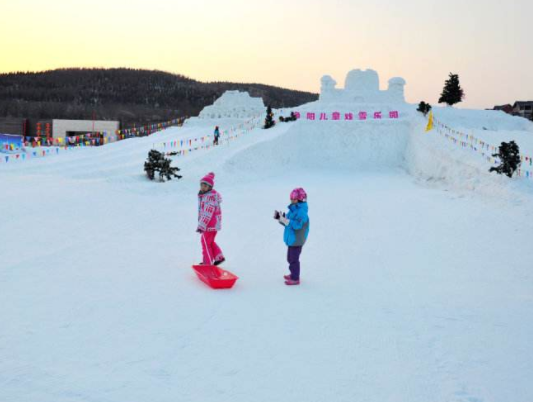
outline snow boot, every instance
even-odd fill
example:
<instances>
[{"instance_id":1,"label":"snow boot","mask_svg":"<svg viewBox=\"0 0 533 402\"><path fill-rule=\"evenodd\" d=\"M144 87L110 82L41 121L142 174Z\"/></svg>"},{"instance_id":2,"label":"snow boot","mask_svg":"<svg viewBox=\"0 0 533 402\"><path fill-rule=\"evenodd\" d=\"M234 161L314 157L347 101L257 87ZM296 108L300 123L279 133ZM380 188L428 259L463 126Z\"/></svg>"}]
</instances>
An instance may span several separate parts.
<instances>
[{"instance_id":1,"label":"snow boot","mask_svg":"<svg viewBox=\"0 0 533 402\"><path fill-rule=\"evenodd\" d=\"M298 280L294 280L290 279L285 281L285 284L289 286L298 285L300 284L300 281Z\"/></svg>"},{"instance_id":2,"label":"snow boot","mask_svg":"<svg viewBox=\"0 0 533 402\"><path fill-rule=\"evenodd\" d=\"M291 280L291 275L289 274L287 275L285 275L283 276L285 280Z\"/></svg>"}]
</instances>

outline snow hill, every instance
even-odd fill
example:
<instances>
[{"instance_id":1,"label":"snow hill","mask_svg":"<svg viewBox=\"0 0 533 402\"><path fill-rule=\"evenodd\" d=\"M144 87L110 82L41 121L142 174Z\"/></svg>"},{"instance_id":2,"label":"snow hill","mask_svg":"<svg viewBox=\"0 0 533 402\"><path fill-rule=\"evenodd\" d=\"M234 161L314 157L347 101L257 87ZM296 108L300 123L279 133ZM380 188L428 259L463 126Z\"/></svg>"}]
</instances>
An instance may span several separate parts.
<instances>
[{"instance_id":1,"label":"snow hill","mask_svg":"<svg viewBox=\"0 0 533 402\"><path fill-rule=\"evenodd\" d=\"M487 173L491 164L476 152L457 145L435 130L425 133L426 120L407 104L397 120L278 123L272 130L248 129L243 119L191 119L184 127L168 129L152 136L0 165L0 400L33 402L214 401L291 401L530 402L533 398L530 382L533 377L533 293L532 288L533 180L523 177L510 179ZM218 239L227 257L227 268L241 277L232 291L213 291L200 282L189 267L201 257L196 229L198 180L208 171L216 172L216 187L223 196L224 224ZM495 112L435 108L437 120L497 146L503 140L516 139L525 154L533 155L533 124ZM290 190L301 185L309 194L311 233L302 255L302 286L288 288L281 277L287 272L281 228L272 219L273 210L285 208ZM148 181L141 170L149 150L153 147L165 151L199 148L172 158L185 178L163 184ZM216 124L224 131L220 147L202 149Z\"/></svg>"}]
</instances>

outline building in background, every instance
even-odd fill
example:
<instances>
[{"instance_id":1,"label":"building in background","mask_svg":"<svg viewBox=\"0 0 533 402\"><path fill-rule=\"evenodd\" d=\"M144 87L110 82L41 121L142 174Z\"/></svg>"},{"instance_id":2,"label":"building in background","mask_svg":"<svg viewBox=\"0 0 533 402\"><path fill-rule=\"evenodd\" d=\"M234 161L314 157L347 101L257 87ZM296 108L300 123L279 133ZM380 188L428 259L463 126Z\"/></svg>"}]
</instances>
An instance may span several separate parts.
<instances>
[{"instance_id":1,"label":"building in background","mask_svg":"<svg viewBox=\"0 0 533 402\"><path fill-rule=\"evenodd\" d=\"M106 138L108 138L115 135L116 131L120 129L120 121L84 120L63 120L55 119L53 120L46 120L37 122L36 127L36 136L49 138L50 136L54 139L80 136L92 133L103 133Z\"/></svg>"},{"instance_id":2,"label":"building in background","mask_svg":"<svg viewBox=\"0 0 533 402\"><path fill-rule=\"evenodd\" d=\"M91 133L105 133L106 137L113 136L120 127L120 121L82 120L67 120L57 119L41 120L18 118L0 118L0 133L28 137L37 137L51 139L63 138L84 135Z\"/></svg>"},{"instance_id":3,"label":"building in background","mask_svg":"<svg viewBox=\"0 0 533 402\"><path fill-rule=\"evenodd\" d=\"M533 101L516 101L513 106L513 114L519 116L526 118L530 120L533 120Z\"/></svg>"},{"instance_id":4,"label":"building in background","mask_svg":"<svg viewBox=\"0 0 533 402\"><path fill-rule=\"evenodd\" d=\"M512 114L513 110L513 106L509 104L505 104L505 105L494 106L493 110L497 110L502 111L508 114Z\"/></svg>"},{"instance_id":5,"label":"building in background","mask_svg":"<svg viewBox=\"0 0 533 402\"><path fill-rule=\"evenodd\" d=\"M0 118L0 133L3 134L17 135L22 136L26 136L30 134L28 134L29 128L29 123L28 119L20 118L12 118L9 117L5 118Z\"/></svg>"}]
</instances>

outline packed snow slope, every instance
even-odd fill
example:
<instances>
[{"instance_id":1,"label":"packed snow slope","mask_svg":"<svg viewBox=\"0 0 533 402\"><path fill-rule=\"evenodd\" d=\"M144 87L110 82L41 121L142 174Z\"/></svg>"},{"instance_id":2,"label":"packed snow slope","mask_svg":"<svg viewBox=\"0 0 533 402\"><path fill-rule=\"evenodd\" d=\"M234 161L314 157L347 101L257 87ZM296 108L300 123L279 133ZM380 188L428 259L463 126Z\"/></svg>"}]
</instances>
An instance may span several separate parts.
<instances>
[{"instance_id":1,"label":"packed snow slope","mask_svg":"<svg viewBox=\"0 0 533 402\"><path fill-rule=\"evenodd\" d=\"M533 191L529 180L489 175L486 160L451 143L435 132L424 133L426 121L411 111L397 121L281 123L271 130L255 129L219 146L172 158L185 178L165 183L149 182L141 171L148 151L156 144L210 134L216 123L224 130L240 121L195 121L148 137L59 155L0 166L0 401L46 402L204 401L529 402L533 399L533 348L533 247ZM196 228L198 180L210 170L216 173L216 187L223 195L223 229L217 238L227 257L227 268L240 277L234 289L214 292L196 278L190 266L201 258ZM286 288L281 277L287 272L281 227L272 218L273 210L285 208L291 188L303 186L309 194L311 232L302 255L302 286ZM437 108L436 116L454 127L478 131L494 144L517 135L522 148L533 154L532 124L497 113L484 118L479 112Z\"/></svg>"}]
</instances>

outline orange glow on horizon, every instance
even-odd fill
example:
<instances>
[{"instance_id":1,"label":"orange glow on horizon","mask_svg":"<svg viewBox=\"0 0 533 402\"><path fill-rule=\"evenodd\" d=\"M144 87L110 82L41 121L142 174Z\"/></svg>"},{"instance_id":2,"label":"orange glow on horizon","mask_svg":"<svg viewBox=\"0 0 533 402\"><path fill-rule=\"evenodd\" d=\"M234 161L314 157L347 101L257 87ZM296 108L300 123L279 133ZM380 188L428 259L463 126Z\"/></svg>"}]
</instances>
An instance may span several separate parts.
<instances>
[{"instance_id":1,"label":"orange glow on horizon","mask_svg":"<svg viewBox=\"0 0 533 402\"><path fill-rule=\"evenodd\" d=\"M466 4L460 1L410 0L400 3L389 0L366 2L358 0L342 1L295 0L290 3L278 0L267 3L253 0L204 1L158 0L147 1L127 0L50 0L46 2L36 0L0 1L0 15L8 15L0 29L0 72L35 71L69 67L123 67L161 70L184 75L202 81L256 82L319 93L321 75L330 74L342 88L347 71L356 68L372 68L379 72L382 89L390 77L401 76L406 79L406 99L413 103L423 100L435 104L449 72L458 73L467 96L461 107L485 107L533 98L533 86L529 69L533 62L533 54L530 50L529 16L533 15L533 4L525 0L517 0L504 7L494 0Z\"/></svg>"}]
</instances>

